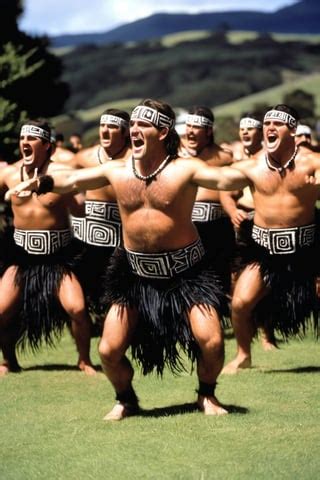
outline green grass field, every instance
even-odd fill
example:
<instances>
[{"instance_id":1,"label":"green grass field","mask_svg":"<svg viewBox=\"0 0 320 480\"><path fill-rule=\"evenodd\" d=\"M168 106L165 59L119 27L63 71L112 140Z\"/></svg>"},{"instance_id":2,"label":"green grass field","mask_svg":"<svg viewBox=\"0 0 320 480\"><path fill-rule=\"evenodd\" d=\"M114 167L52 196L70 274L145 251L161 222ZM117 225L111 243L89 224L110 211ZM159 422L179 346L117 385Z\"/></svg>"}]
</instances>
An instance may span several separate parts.
<instances>
[{"instance_id":1,"label":"green grass field","mask_svg":"<svg viewBox=\"0 0 320 480\"><path fill-rule=\"evenodd\" d=\"M288 479L316 480L319 476L320 465L319 448L320 433L319 358L319 344L310 336L303 341L293 340L272 352L264 352L259 342L255 341L253 351L254 367L233 376L220 376L217 394L221 402L230 409L230 415L218 418L205 416L194 410L196 379L195 374L186 373L176 378L166 371L162 380L153 375L143 378L137 370L134 383L144 410L140 416L130 418L118 423L106 423L101 419L114 403L112 388L100 371L95 378L86 376L75 369L76 355L74 346L67 332L56 349L46 349L36 355L19 355L24 372L0 378L1 415L0 420L1 443L0 456L0 480L77 480L177 479L194 480L223 479L233 480ZM226 359L230 360L235 350L235 340L229 337L226 341ZM92 354L94 363L99 364L97 352L97 339L92 340Z\"/></svg>"}]
</instances>

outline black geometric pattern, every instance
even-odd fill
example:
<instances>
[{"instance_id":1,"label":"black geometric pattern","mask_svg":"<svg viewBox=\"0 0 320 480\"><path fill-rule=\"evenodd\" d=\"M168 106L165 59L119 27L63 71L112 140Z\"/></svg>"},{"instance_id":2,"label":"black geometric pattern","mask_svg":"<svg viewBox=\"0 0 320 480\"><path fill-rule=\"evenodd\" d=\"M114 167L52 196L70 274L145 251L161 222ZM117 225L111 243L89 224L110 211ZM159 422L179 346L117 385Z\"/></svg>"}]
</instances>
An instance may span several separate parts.
<instances>
[{"instance_id":1,"label":"black geometric pattern","mask_svg":"<svg viewBox=\"0 0 320 480\"><path fill-rule=\"evenodd\" d=\"M71 217L72 228L75 237L88 244L101 247L115 247L120 245L121 233L121 221L119 211L117 204L113 202L93 201L85 201L85 207L86 217L82 218L76 217Z\"/></svg>"},{"instance_id":2,"label":"black geometric pattern","mask_svg":"<svg viewBox=\"0 0 320 480\"><path fill-rule=\"evenodd\" d=\"M223 217L227 217L226 213L223 209L220 203L211 202L196 201L194 204L192 214L192 222L207 222L216 220Z\"/></svg>"},{"instance_id":3,"label":"black geometric pattern","mask_svg":"<svg viewBox=\"0 0 320 480\"><path fill-rule=\"evenodd\" d=\"M276 228L268 229L259 227L254 224L252 231L252 237L254 241L268 250L271 255L286 254L291 254L296 252L298 248L309 246L315 243L316 225L314 224L305 226L282 229Z\"/></svg>"},{"instance_id":4,"label":"black geometric pattern","mask_svg":"<svg viewBox=\"0 0 320 480\"><path fill-rule=\"evenodd\" d=\"M170 129L174 123L173 119L155 109L145 106L140 105L134 108L131 115L131 120L144 120L156 126L161 128L166 127Z\"/></svg>"},{"instance_id":5,"label":"black geometric pattern","mask_svg":"<svg viewBox=\"0 0 320 480\"><path fill-rule=\"evenodd\" d=\"M72 237L72 233L70 229L60 230L27 230L15 229L14 234L14 238L16 245L20 246L30 254L49 255L54 253L60 249L66 246L70 243Z\"/></svg>"},{"instance_id":6,"label":"black geometric pattern","mask_svg":"<svg viewBox=\"0 0 320 480\"><path fill-rule=\"evenodd\" d=\"M204 254L205 253L204 248L200 240L198 240L185 248L163 253L141 253L129 251L126 251L127 256L133 272L139 276L154 279L161 279L170 278L188 269L200 261Z\"/></svg>"}]
</instances>

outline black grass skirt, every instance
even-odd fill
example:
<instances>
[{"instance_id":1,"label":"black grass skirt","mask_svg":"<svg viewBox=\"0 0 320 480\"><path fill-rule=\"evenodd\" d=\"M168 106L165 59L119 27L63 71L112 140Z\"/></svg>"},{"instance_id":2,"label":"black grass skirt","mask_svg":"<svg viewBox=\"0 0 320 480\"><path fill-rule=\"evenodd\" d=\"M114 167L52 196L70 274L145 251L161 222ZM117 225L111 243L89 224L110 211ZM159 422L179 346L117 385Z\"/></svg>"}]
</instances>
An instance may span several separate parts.
<instances>
[{"instance_id":1,"label":"black grass skirt","mask_svg":"<svg viewBox=\"0 0 320 480\"><path fill-rule=\"evenodd\" d=\"M274 328L286 339L293 336L303 336L310 327L317 338L319 333L319 300L316 293L316 279L320 274L320 264L319 233L313 246L301 248L294 254L276 255L270 255L267 249L259 245L251 239L252 222L247 222L242 229L240 239L237 243L237 253L234 264L234 269L239 273L248 265L255 263L259 264L262 277L266 286L270 289L270 293L256 306L254 318L257 327L264 326Z\"/></svg>"},{"instance_id":2,"label":"black grass skirt","mask_svg":"<svg viewBox=\"0 0 320 480\"><path fill-rule=\"evenodd\" d=\"M77 267L76 270L77 275L84 290L88 306L88 310L93 323L93 331L94 336L100 336L102 332L103 324L108 308L107 306L101 303L101 297L104 291L105 276L111 256L114 251L115 247L98 247L84 243L79 240L75 240L83 247L83 255L81 261Z\"/></svg>"},{"instance_id":3,"label":"black grass skirt","mask_svg":"<svg viewBox=\"0 0 320 480\"><path fill-rule=\"evenodd\" d=\"M13 240L6 244L6 264L1 266L4 271L8 266L13 265L18 267L15 279L16 285L20 287L22 294L21 307L18 320L20 328L18 346L23 349L29 347L34 351L39 349L43 343L53 347L55 340L59 339L69 317L58 300L57 293L64 275L70 275L81 258L81 251L76 243L72 242L66 247L51 255L30 255L23 249L14 244Z\"/></svg>"},{"instance_id":4,"label":"black grass skirt","mask_svg":"<svg viewBox=\"0 0 320 480\"><path fill-rule=\"evenodd\" d=\"M222 280L224 289L227 294L230 290L231 284L231 271L232 259L234 255L235 243L235 236L234 229L229 217L221 217L223 218L208 222L194 222L205 249L208 261L209 261L215 270L220 276Z\"/></svg>"},{"instance_id":5,"label":"black grass skirt","mask_svg":"<svg viewBox=\"0 0 320 480\"><path fill-rule=\"evenodd\" d=\"M138 313L138 321L131 344L132 356L141 365L143 374L146 375L154 370L161 375L166 365L174 372L179 373L184 369L179 351L181 347L193 364L199 353L198 347L193 337L188 320L188 313L195 304L206 310L211 306L215 308L223 322L223 317L228 314L228 309L220 278L212 268L207 266L205 257L201 262L182 274L170 280L152 280L137 276L132 273L125 251L121 248L117 248L110 260L110 265L107 272L106 283L106 291L102 301L107 305L115 304L136 309Z\"/></svg>"}]
</instances>

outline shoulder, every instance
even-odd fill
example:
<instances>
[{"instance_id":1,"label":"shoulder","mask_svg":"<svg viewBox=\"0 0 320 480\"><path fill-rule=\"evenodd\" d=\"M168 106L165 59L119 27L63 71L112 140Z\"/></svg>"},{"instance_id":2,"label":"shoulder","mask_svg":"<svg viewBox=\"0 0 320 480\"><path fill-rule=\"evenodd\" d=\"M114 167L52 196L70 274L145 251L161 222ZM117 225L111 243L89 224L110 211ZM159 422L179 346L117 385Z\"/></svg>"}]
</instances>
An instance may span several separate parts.
<instances>
[{"instance_id":1,"label":"shoulder","mask_svg":"<svg viewBox=\"0 0 320 480\"><path fill-rule=\"evenodd\" d=\"M83 168L95 166L99 164L99 155L98 155L100 146L97 145L83 149L74 155L74 157L72 161L72 165L76 168L78 167Z\"/></svg>"}]
</instances>

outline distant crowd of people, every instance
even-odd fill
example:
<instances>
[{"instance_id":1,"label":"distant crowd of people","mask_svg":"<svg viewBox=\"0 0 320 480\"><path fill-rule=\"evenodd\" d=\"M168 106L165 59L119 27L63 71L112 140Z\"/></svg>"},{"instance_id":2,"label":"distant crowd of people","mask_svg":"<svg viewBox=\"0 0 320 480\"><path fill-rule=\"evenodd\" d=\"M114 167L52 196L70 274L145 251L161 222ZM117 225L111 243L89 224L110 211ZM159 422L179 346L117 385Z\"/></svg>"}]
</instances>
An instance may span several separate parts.
<instances>
[{"instance_id":1,"label":"distant crowd of people","mask_svg":"<svg viewBox=\"0 0 320 480\"><path fill-rule=\"evenodd\" d=\"M128 348L144 374L155 372L161 376L166 366L176 374L185 369L184 354L195 365L198 379L196 406L206 415L223 415L229 412L219 401L215 392L219 374L232 374L252 366L251 345L258 334L266 351L277 347L276 337L303 336L310 327L318 332L319 288L319 221L316 207L320 192L320 151L309 127L299 122L299 114L288 105L279 104L269 108L261 119L249 111L239 119L239 141L217 145L214 135L215 119L211 109L205 106L191 107L176 130L176 114L170 104L154 99L144 99L129 113L119 109L107 109L100 115L98 144L84 148L79 134L70 135L70 147L66 148L63 136L55 133L46 120L27 120L21 127L19 142L21 157L16 163L0 166L0 182L6 201L11 202L13 223L2 233L0 267L0 344L3 358L0 368L0 376L21 370L17 355L19 348L30 347L36 352L43 345L55 345L67 325L75 342L79 369L89 375L97 374L90 358L91 336L100 336L99 350L103 371L114 388L116 403L104 420L119 420L139 412L139 399L133 387L134 369L127 355ZM224 366L224 331L233 327L238 349L233 360Z\"/></svg>"}]
</instances>

